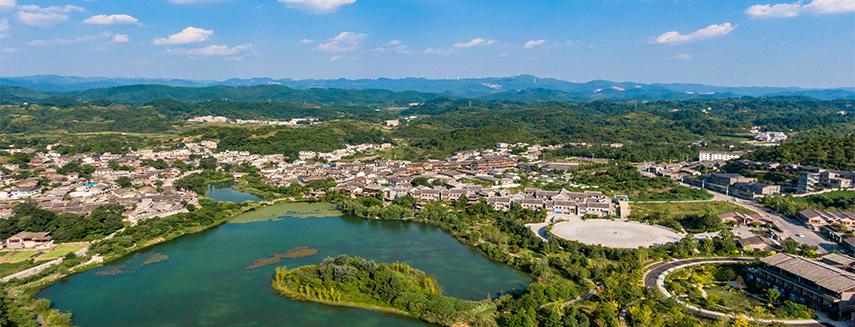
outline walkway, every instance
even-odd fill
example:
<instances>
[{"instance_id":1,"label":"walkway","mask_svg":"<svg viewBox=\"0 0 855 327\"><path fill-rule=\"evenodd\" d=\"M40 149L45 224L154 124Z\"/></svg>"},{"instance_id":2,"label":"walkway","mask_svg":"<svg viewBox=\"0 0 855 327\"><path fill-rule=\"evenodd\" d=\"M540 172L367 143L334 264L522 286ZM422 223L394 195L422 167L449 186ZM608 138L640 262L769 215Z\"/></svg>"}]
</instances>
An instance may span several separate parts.
<instances>
[{"instance_id":1,"label":"walkway","mask_svg":"<svg viewBox=\"0 0 855 327\"><path fill-rule=\"evenodd\" d=\"M597 285L587 293L583 295L576 299L572 300L562 303L562 308L567 306L590 298L597 294L598 290L598 289L602 288L602 285ZM589 282L593 282L589 279L588 280Z\"/></svg>"},{"instance_id":2,"label":"walkway","mask_svg":"<svg viewBox=\"0 0 855 327\"><path fill-rule=\"evenodd\" d=\"M733 258L715 257L713 258L701 258L681 260L670 262L658 262L650 265L645 268L649 270L643 277L643 282L646 287L657 290L663 294L667 299L672 297L665 287L665 279L670 272L689 266L710 263L751 263L755 262L755 258ZM842 322L832 321L820 315L820 320L777 320L751 319L755 322L769 324L767 323L779 322L784 324L793 326L816 327L822 326L833 327L839 327L848 326L848 322ZM723 317L734 319L738 318L738 316L702 309L675 298L675 301L688 308L693 314L707 318L716 319Z\"/></svg>"}]
</instances>

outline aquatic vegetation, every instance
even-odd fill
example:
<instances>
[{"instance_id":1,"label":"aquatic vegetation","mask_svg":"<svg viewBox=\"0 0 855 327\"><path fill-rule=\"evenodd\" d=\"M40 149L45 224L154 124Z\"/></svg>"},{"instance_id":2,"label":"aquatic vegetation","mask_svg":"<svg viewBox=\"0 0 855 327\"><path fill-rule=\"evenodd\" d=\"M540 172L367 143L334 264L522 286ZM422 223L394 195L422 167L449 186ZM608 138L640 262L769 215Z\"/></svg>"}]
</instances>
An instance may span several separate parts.
<instances>
[{"instance_id":1,"label":"aquatic vegetation","mask_svg":"<svg viewBox=\"0 0 855 327\"><path fill-rule=\"evenodd\" d=\"M336 209L335 206L328 203L289 203L287 204L278 204L250 211L237 216L229 220L228 223L247 223L265 221L277 221L282 219L281 217L286 216L300 218L312 218L338 216L342 213Z\"/></svg>"},{"instance_id":2,"label":"aquatic vegetation","mask_svg":"<svg viewBox=\"0 0 855 327\"><path fill-rule=\"evenodd\" d=\"M316 249L311 249L307 246L298 246L291 249L284 253L278 254L270 254L269 257L266 257L255 260L253 264L249 266L245 267L245 269L254 269L259 268L264 266L281 262L282 259L287 258L297 258L315 255L319 251Z\"/></svg>"}]
</instances>

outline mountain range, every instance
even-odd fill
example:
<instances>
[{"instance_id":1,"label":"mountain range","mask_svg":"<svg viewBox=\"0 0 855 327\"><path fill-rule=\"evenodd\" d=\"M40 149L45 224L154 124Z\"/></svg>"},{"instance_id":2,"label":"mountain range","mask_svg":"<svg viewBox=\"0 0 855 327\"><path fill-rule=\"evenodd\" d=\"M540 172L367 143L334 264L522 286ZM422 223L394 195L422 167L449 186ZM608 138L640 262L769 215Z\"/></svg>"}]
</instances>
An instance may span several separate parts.
<instances>
[{"instance_id":1,"label":"mountain range","mask_svg":"<svg viewBox=\"0 0 855 327\"><path fill-rule=\"evenodd\" d=\"M726 87L697 84L651 84L597 80L581 83L577 83L551 78L541 78L529 75L505 77L433 80L424 78L380 79L333 79L327 80L309 79L303 80L263 78L233 79L222 81L169 79L80 77L46 75L20 77L0 77L0 90L0 94L5 102L21 102L45 99L52 97L70 97L86 101L103 98L116 102L134 104L162 97L186 101L227 100L238 101L260 101L269 100L319 103L306 95L322 96L335 93L329 89L348 90L363 94L369 89L374 93L385 90L406 95L394 96L383 101L421 101L442 96L458 98L475 98L483 100L506 100L531 102L556 100L569 101L585 101L597 99L633 99L654 100L717 99L743 97L807 97L825 100L840 99L855 99L855 87L828 89L809 89L793 87ZM358 103L369 104L375 101L349 101L343 98L338 103ZM333 101L319 101L328 104Z\"/></svg>"}]
</instances>

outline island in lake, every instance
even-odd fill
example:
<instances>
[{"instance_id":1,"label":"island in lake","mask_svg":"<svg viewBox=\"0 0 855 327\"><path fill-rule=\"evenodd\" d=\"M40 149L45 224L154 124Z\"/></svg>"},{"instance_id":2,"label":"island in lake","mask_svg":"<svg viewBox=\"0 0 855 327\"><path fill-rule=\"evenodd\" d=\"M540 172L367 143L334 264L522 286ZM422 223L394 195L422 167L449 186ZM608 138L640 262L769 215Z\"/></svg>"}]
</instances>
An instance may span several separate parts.
<instances>
[{"instance_id":1,"label":"island in lake","mask_svg":"<svg viewBox=\"0 0 855 327\"><path fill-rule=\"evenodd\" d=\"M440 287L435 278L402 262L379 264L360 257L351 258L346 255L341 255L335 258L326 257L321 264L304 266L288 270L285 266L277 267L272 286L282 295L295 300L315 302L332 305L354 307L421 318L425 321L446 326L460 325L479 326L496 326L496 321L492 313L496 311L496 304L490 300L478 301L467 301L442 295Z\"/></svg>"}]
</instances>

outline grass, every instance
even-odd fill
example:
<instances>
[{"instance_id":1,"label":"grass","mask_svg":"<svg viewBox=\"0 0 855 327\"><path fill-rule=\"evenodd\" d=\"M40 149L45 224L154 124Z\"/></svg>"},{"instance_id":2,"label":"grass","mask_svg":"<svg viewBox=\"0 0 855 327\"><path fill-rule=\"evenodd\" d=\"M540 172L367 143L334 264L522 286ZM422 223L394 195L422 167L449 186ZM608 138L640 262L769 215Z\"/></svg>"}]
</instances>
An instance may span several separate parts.
<instances>
[{"instance_id":1,"label":"grass","mask_svg":"<svg viewBox=\"0 0 855 327\"><path fill-rule=\"evenodd\" d=\"M705 215L709 207L713 214L717 215L723 213L734 211L746 214L756 214L756 212L732 203L716 201L710 201L708 202L683 202L661 203L630 203L631 211L634 216L647 216L654 213L668 213L669 216L675 218L681 218L689 216Z\"/></svg>"},{"instance_id":2,"label":"grass","mask_svg":"<svg viewBox=\"0 0 855 327\"><path fill-rule=\"evenodd\" d=\"M28 259L38 253L40 253L37 251L22 251L14 254L8 261L11 262L23 261Z\"/></svg>"},{"instance_id":3,"label":"grass","mask_svg":"<svg viewBox=\"0 0 855 327\"><path fill-rule=\"evenodd\" d=\"M10 263L4 263L0 264L0 276L6 276L26 269L31 267L36 264L31 264L27 261L20 261L22 262Z\"/></svg>"},{"instance_id":4,"label":"grass","mask_svg":"<svg viewBox=\"0 0 855 327\"><path fill-rule=\"evenodd\" d=\"M722 291L720 287L716 286L704 288L708 295L715 295L725 300L724 306L739 311L744 311L749 310L759 303L760 301L737 291Z\"/></svg>"},{"instance_id":5,"label":"grass","mask_svg":"<svg viewBox=\"0 0 855 327\"><path fill-rule=\"evenodd\" d=\"M48 259L56 258L64 256L68 253L71 253L76 252L85 247L86 246L71 246L67 247L59 248L49 253L48 253L41 257L41 258Z\"/></svg>"}]
</instances>

